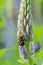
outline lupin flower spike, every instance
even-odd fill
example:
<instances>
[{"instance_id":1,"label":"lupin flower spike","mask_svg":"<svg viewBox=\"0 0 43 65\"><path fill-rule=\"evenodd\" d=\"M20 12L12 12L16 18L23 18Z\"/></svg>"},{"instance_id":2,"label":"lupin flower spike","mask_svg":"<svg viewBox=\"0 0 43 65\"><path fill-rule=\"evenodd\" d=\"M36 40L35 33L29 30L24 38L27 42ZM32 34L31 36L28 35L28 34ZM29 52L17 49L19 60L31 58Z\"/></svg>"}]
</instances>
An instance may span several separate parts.
<instances>
[{"instance_id":1,"label":"lupin flower spike","mask_svg":"<svg viewBox=\"0 0 43 65\"><path fill-rule=\"evenodd\" d=\"M30 54L31 56L29 48L30 44L29 45L30 41L34 40L33 39L33 35L32 26L32 20L30 8L30 3L29 5L30 1L31 0L21 0L20 9L18 19L18 37L19 49L20 55L22 59L28 59L30 61L27 63L31 63L29 64L32 65L31 60ZM33 48L34 48L32 43L31 48L31 49L33 53ZM27 37L27 42L25 42L25 40ZM30 39L30 40L29 41L29 39Z\"/></svg>"}]
</instances>

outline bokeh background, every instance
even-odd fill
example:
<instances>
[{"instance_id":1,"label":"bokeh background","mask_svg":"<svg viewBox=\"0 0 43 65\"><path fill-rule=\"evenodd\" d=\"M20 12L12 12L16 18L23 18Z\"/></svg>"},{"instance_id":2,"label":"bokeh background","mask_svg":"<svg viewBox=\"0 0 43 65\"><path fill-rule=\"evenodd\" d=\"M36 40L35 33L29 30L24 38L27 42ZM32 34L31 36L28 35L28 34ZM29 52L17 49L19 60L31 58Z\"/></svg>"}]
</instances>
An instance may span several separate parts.
<instances>
[{"instance_id":1,"label":"bokeh background","mask_svg":"<svg viewBox=\"0 0 43 65\"><path fill-rule=\"evenodd\" d=\"M18 48L17 37L17 23L18 17L20 6L20 4L21 0L0 0L0 65L25 65L27 64L22 64L18 62L19 57L20 59L19 54ZM43 50L43 0L31 0L30 3L31 7L31 11L33 22L32 20L33 24L34 37L34 41L36 44L38 40L39 42L40 40L42 47ZM43 64L43 53L40 54L42 54L42 58L41 56L40 59L37 59L39 65L42 65Z\"/></svg>"}]
</instances>

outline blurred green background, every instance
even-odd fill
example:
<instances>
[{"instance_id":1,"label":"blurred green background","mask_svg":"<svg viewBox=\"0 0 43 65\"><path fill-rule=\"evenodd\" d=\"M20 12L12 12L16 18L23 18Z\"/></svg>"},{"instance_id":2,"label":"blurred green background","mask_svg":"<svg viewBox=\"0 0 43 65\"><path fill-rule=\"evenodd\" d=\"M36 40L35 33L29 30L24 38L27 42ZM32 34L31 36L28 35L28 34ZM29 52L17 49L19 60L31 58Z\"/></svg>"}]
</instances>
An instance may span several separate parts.
<instances>
[{"instance_id":1,"label":"blurred green background","mask_svg":"<svg viewBox=\"0 0 43 65\"><path fill-rule=\"evenodd\" d=\"M22 0L0 0L0 65L28 65L24 63L24 64L19 63L18 61L20 57L19 58L19 54L17 42L17 23L19 11L20 5L20 1ZM37 59L38 63L38 65L42 65L43 63L43 0L31 0L30 4L31 6L31 12L33 20L33 24L34 38L34 42L37 43L37 41L40 41L42 46L42 52L40 52L42 56L41 58L41 55L39 59Z\"/></svg>"}]
</instances>

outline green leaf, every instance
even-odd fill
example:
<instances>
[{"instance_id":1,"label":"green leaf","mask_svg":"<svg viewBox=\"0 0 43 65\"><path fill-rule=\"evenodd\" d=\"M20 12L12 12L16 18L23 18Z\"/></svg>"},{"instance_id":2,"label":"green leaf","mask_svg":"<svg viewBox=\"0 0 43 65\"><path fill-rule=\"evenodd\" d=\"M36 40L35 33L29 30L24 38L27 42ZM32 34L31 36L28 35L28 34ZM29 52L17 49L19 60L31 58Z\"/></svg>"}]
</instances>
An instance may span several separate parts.
<instances>
[{"instance_id":1,"label":"green leaf","mask_svg":"<svg viewBox=\"0 0 43 65\"><path fill-rule=\"evenodd\" d=\"M37 54L36 59L37 59L41 58L43 55L43 49Z\"/></svg>"},{"instance_id":2,"label":"green leaf","mask_svg":"<svg viewBox=\"0 0 43 65\"><path fill-rule=\"evenodd\" d=\"M2 56L6 51L7 49L6 48L1 50L0 51L0 57L2 57Z\"/></svg>"}]
</instances>

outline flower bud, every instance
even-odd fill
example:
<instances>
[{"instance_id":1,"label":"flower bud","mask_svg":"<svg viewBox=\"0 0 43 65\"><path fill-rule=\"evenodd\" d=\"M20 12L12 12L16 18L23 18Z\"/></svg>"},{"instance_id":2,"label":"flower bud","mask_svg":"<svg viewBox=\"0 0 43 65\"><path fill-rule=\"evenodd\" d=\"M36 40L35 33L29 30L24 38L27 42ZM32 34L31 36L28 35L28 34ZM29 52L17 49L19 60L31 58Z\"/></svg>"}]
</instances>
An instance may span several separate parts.
<instances>
[{"instance_id":1,"label":"flower bud","mask_svg":"<svg viewBox=\"0 0 43 65\"><path fill-rule=\"evenodd\" d=\"M30 51L31 53L35 52L35 47L34 42L31 42L30 45Z\"/></svg>"},{"instance_id":2,"label":"flower bud","mask_svg":"<svg viewBox=\"0 0 43 65\"><path fill-rule=\"evenodd\" d=\"M38 40L36 47L35 46L35 51L36 51L40 50L41 46L40 42Z\"/></svg>"},{"instance_id":3,"label":"flower bud","mask_svg":"<svg viewBox=\"0 0 43 65\"><path fill-rule=\"evenodd\" d=\"M22 59L27 59L27 54L26 50L24 46L19 46L19 50L20 56Z\"/></svg>"},{"instance_id":4,"label":"flower bud","mask_svg":"<svg viewBox=\"0 0 43 65\"><path fill-rule=\"evenodd\" d=\"M26 30L27 36L29 33L29 27L27 23Z\"/></svg>"},{"instance_id":5,"label":"flower bud","mask_svg":"<svg viewBox=\"0 0 43 65\"><path fill-rule=\"evenodd\" d=\"M20 30L19 30L17 34L19 36L23 34Z\"/></svg>"},{"instance_id":6,"label":"flower bud","mask_svg":"<svg viewBox=\"0 0 43 65\"><path fill-rule=\"evenodd\" d=\"M24 18L24 26L26 26L26 18Z\"/></svg>"},{"instance_id":7,"label":"flower bud","mask_svg":"<svg viewBox=\"0 0 43 65\"><path fill-rule=\"evenodd\" d=\"M24 38L26 38L26 33L24 33Z\"/></svg>"},{"instance_id":8,"label":"flower bud","mask_svg":"<svg viewBox=\"0 0 43 65\"><path fill-rule=\"evenodd\" d=\"M30 39L33 39L33 32L30 32L29 35Z\"/></svg>"}]
</instances>

